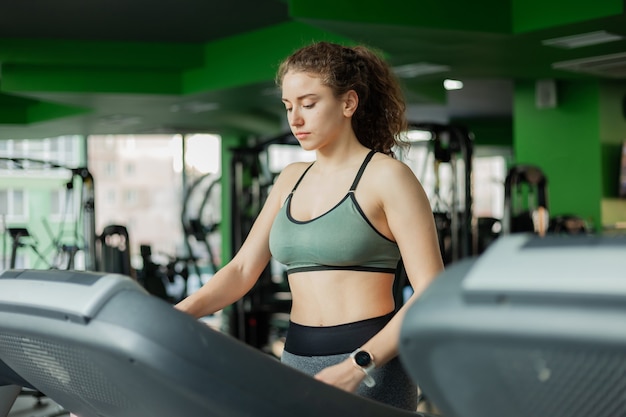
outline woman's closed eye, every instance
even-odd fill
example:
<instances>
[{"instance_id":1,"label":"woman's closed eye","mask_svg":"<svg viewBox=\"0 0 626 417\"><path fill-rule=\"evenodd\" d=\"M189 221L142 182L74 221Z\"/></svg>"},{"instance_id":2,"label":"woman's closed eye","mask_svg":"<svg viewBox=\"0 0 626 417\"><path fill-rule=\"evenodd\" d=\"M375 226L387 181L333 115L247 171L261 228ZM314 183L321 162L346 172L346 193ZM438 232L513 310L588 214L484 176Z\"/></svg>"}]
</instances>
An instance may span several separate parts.
<instances>
[{"instance_id":1,"label":"woman's closed eye","mask_svg":"<svg viewBox=\"0 0 626 417\"><path fill-rule=\"evenodd\" d=\"M312 103L312 104L301 105L302 108L306 109L310 109L314 108L316 103ZM293 109L293 107L287 107L284 109L288 112L291 112Z\"/></svg>"}]
</instances>

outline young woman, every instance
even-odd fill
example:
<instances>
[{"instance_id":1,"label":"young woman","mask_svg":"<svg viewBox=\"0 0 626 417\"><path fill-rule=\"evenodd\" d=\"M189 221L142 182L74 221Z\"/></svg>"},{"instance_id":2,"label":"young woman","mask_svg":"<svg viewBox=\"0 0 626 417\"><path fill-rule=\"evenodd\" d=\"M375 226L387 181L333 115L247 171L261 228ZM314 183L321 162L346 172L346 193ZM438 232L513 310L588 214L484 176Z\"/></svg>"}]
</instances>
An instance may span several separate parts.
<instances>
[{"instance_id":1,"label":"young woman","mask_svg":"<svg viewBox=\"0 0 626 417\"><path fill-rule=\"evenodd\" d=\"M443 268L431 207L421 185L408 167L394 158L392 148L399 144L397 137L406 130L405 107L400 88L387 64L369 49L321 42L299 49L281 64L277 77L291 130L304 149L316 151L314 163L294 163L286 167L277 179L254 225L237 255L198 291L178 304L177 308L199 318L234 303L251 289L272 256L286 265L292 297L291 321L282 358L283 363L297 368L328 384L401 408L416 410L416 386L405 373L397 357L400 329L406 309ZM410 300L396 312L392 288L395 268L401 256L414 292Z\"/></svg>"}]
</instances>

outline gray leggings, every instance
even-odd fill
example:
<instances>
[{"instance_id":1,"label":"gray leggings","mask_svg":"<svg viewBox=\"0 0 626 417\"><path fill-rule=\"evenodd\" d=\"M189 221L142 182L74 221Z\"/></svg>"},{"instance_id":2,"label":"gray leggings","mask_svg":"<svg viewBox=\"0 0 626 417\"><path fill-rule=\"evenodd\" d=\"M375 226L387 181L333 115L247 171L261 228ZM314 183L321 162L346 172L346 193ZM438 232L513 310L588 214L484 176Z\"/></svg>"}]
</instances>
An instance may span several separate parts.
<instances>
[{"instance_id":1,"label":"gray leggings","mask_svg":"<svg viewBox=\"0 0 626 417\"><path fill-rule=\"evenodd\" d=\"M362 396L399 408L411 411L416 411L417 405L417 387L406 373L397 357L383 366L374 370L372 375L376 382L375 386L371 388L361 384L356 393ZM284 350L281 358L281 362L289 366L297 369L311 376L316 374L326 367L339 363L349 357L350 353L324 356L301 356L292 354Z\"/></svg>"}]
</instances>

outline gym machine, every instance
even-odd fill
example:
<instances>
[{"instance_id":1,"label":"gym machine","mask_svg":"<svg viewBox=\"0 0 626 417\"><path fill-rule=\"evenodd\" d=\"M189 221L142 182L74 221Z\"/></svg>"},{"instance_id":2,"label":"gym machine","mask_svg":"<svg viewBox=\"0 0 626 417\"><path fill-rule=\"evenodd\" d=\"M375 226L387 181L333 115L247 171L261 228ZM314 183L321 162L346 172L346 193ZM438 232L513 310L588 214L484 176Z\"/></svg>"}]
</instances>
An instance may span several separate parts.
<instances>
[{"instance_id":1,"label":"gym machine","mask_svg":"<svg viewBox=\"0 0 626 417\"><path fill-rule=\"evenodd\" d=\"M285 317L290 310L291 300L286 275L275 262L270 262L262 273L254 287L241 299L225 311L226 332L254 347L267 351L271 351L272 337L279 337L287 323ZM232 248L232 257L236 254L247 236L268 195L277 174L271 168L270 148L275 145L300 146L294 136L289 132L264 141L255 146L232 149L232 160L229 170L231 180L231 194L232 220L231 224Z\"/></svg>"},{"instance_id":2,"label":"gym machine","mask_svg":"<svg viewBox=\"0 0 626 417\"><path fill-rule=\"evenodd\" d=\"M547 177L539 167L532 165L515 165L509 169L505 181L505 203L502 230L503 234L530 232L543 236L547 233L549 222Z\"/></svg>"},{"instance_id":3,"label":"gym machine","mask_svg":"<svg viewBox=\"0 0 626 417\"><path fill-rule=\"evenodd\" d=\"M471 134L465 127L451 124L425 123L410 123L409 129L431 132L431 139L427 142L428 150L426 160L421 163L421 172L415 173L422 182L425 177L427 170L431 168L434 179L433 190L429 194L437 228L440 248L444 262L448 264L458 260L475 254L473 235L473 228L474 222L472 210L472 184L471 180L473 147L473 139ZM442 184L442 169L445 163L451 169L448 184Z\"/></svg>"},{"instance_id":4,"label":"gym machine","mask_svg":"<svg viewBox=\"0 0 626 417\"><path fill-rule=\"evenodd\" d=\"M181 213L181 222L185 237L185 244L189 259L198 277L203 275L199 264L200 259L205 259L213 274L219 269L216 252L211 241L214 236L219 230L221 219L221 178L213 173L208 173L197 178L185 191Z\"/></svg>"},{"instance_id":5,"label":"gym machine","mask_svg":"<svg viewBox=\"0 0 626 417\"><path fill-rule=\"evenodd\" d=\"M623 414L624 356L626 337L622 327L626 318L623 253L626 248L626 237L574 236L539 236L522 233L500 237L481 257L464 259L448 267L409 310L401 328L400 358L410 374L446 417L580 417ZM60 405L82 417L170 416L247 416L268 417L365 415L375 417L426 416L396 409L328 386L289 367L235 338L212 329L149 294L132 279L116 274L62 271L8 271L0 276L0 411L8 410L20 387L32 387L44 393Z\"/></svg>"},{"instance_id":6,"label":"gym machine","mask_svg":"<svg viewBox=\"0 0 626 417\"><path fill-rule=\"evenodd\" d=\"M407 417L416 415L332 387L281 363L276 359L231 336L214 330L161 300L148 294L135 280L115 274L61 271L8 271L0 276L0 385L0 402L0 410L6 410L17 394L15 386L33 386L66 409L82 417L167 417L178 416L201 417L291 417L336 416Z\"/></svg>"},{"instance_id":7,"label":"gym machine","mask_svg":"<svg viewBox=\"0 0 626 417\"><path fill-rule=\"evenodd\" d=\"M622 416L626 407L624 394L626 353L626 288L624 255L626 251L626 236L560 235L538 236L532 232L500 236L480 257L463 260L447 268L408 310L401 331L400 356L409 373L445 417L563 417Z\"/></svg>"}]
</instances>

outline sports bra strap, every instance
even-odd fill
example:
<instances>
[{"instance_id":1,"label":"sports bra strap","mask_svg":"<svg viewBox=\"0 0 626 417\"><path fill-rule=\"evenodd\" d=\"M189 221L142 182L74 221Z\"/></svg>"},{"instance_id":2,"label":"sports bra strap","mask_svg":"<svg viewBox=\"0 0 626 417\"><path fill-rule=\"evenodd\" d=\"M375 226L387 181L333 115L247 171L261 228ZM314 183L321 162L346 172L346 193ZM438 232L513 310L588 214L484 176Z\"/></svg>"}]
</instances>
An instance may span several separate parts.
<instances>
[{"instance_id":1,"label":"sports bra strap","mask_svg":"<svg viewBox=\"0 0 626 417\"><path fill-rule=\"evenodd\" d=\"M376 152L375 150L371 150L366 157L361 166L349 191L355 191L359 181L367 165L373 156Z\"/></svg>"},{"instance_id":2,"label":"sports bra strap","mask_svg":"<svg viewBox=\"0 0 626 417\"><path fill-rule=\"evenodd\" d=\"M292 194L296 189L308 171L312 166L313 166L314 162L307 167L298 180L291 191Z\"/></svg>"},{"instance_id":3,"label":"sports bra strap","mask_svg":"<svg viewBox=\"0 0 626 417\"><path fill-rule=\"evenodd\" d=\"M371 150L366 157L361 166L355 178L355 179L350 188L349 192L355 191L359 181L367 165L373 156L376 152L375 150ZM292 189L291 194L294 192L310 168L313 166L314 162L307 167L298 180Z\"/></svg>"}]
</instances>

